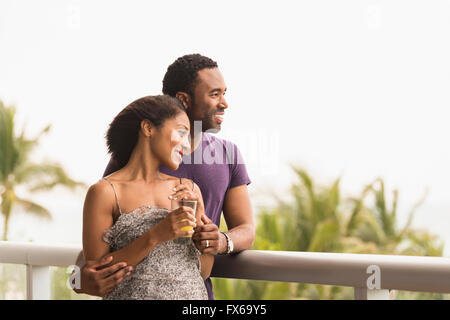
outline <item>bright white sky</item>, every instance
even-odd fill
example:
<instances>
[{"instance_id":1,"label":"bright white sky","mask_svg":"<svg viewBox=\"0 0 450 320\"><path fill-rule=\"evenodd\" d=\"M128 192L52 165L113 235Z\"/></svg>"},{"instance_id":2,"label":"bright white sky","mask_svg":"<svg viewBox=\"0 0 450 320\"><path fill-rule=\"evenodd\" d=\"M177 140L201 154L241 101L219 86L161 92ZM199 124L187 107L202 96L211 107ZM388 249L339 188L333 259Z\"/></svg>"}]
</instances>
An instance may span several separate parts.
<instances>
[{"instance_id":1,"label":"bright white sky","mask_svg":"<svg viewBox=\"0 0 450 320\"><path fill-rule=\"evenodd\" d=\"M90 184L99 180L108 160L104 140L107 125L120 110L137 97L161 93L161 81L168 65L181 55L197 52L217 60L226 80L229 106L220 136L237 143L246 159L252 181L250 191L254 205L267 203L267 193L270 189L280 195L287 194L289 185L294 179L289 163L304 166L319 182L330 183L341 174L344 193L356 195L377 176L383 176L389 190L398 188L400 192L400 214L403 219L428 186L430 191L426 203L417 214L414 226L427 228L447 239L447 252L450 246L450 170L449 127L450 43L450 2L446 1L179 1L2 1L0 5L0 100L18 106L18 123L25 124L31 136L51 122L53 131L43 139L36 159L48 158L62 163L71 176ZM72 194L58 189L50 194L33 196L54 212L54 223L37 225L39 220L17 215L11 223L10 240L80 242L83 193Z\"/></svg>"}]
</instances>

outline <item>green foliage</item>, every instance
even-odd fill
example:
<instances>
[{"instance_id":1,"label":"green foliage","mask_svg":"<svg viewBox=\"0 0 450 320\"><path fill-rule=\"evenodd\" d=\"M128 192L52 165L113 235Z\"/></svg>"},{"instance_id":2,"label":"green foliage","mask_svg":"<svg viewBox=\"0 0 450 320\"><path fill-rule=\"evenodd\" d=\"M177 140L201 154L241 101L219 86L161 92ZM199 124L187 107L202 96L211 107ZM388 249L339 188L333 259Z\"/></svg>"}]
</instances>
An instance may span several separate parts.
<instances>
[{"instance_id":1,"label":"green foliage","mask_svg":"<svg viewBox=\"0 0 450 320\"><path fill-rule=\"evenodd\" d=\"M51 267L51 299L54 300L99 300L102 298L83 294L79 294L75 293L72 289L68 287L68 279L72 270L69 270L69 268L59 267Z\"/></svg>"},{"instance_id":2,"label":"green foliage","mask_svg":"<svg viewBox=\"0 0 450 320\"><path fill-rule=\"evenodd\" d=\"M2 240L7 241L8 226L13 209L21 207L25 213L33 214L46 219L51 219L51 214L46 208L28 199L25 199L16 193L17 187L23 186L31 193L39 191L47 191L59 185L72 189L78 186L85 186L83 183L72 180L65 172L59 164L50 162L36 163L31 162L32 156L32 152L38 144L41 137L49 132L51 127L50 125L46 126L37 136L31 139L26 138L24 127L16 136L15 129L15 117L16 109L12 106L6 107L0 99L0 198L1 200L0 211L4 218L3 236Z\"/></svg>"},{"instance_id":3,"label":"green foliage","mask_svg":"<svg viewBox=\"0 0 450 320\"><path fill-rule=\"evenodd\" d=\"M408 221L403 228L399 228L397 218L398 190L393 190L392 202L388 204L383 180L379 178L364 188L358 198L342 198L339 187L340 177L329 186L317 186L305 170L297 168L292 168L299 181L291 186L293 202L289 203L279 200L275 207L261 209L257 215L257 226L254 250L269 250L385 254L432 256L442 256L444 243L437 237L423 230L415 230L410 227L416 209L424 202L426 194L416 203L409 214ZM214 291L217 299L354 299L354 288L321 285L229 279L213 279ZM443 299L445 295L437 294L406 292L397 292L397 299Z\"/></svg>"},{"instance_id":4,"label":"green foliage","mask_svg":"<svg viewBox=\"0 0 450 320\"><path fill-rule=\"evenodd\" d=\"M6 264L0 264L0 300L19 300L26 299L26 265Z\"/></svg>"}]
</instances>

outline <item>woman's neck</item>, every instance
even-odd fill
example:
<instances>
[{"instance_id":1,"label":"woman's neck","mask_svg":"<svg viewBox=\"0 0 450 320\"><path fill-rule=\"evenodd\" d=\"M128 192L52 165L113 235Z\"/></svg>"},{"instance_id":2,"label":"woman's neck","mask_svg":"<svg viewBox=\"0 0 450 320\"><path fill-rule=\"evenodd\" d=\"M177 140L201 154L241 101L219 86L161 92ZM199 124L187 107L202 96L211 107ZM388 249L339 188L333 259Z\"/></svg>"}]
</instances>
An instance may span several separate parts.
<instances>
[{"instance_id":1,"label":"woman's neck","mask_svg":"<svg viewBox=\"0 0 450 320\"><path fill-rule=\"evenodd\" d=\"M143 180L147 183L151 183L157 180L161 180L160 171L159 172L160 163L157 159L152 153L148 144L142 144L138 144L134 149L127 164L123 169L123 173L131 180Z\"/></svg>"}]
</instances>

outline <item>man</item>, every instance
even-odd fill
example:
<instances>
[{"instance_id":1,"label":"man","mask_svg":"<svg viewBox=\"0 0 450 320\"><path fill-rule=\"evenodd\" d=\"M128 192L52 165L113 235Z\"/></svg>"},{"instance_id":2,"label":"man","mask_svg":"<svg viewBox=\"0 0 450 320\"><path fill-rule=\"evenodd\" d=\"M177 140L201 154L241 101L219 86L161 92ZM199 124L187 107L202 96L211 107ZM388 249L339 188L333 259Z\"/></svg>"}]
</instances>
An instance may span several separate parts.
<instances>
[{"instance_id":1,"label":"man","mask_svg":"<svg viewBox=\"0 0 450 320\"><path fill-rule=\"evenodd\" d=\"M178 98L184 106L191 123L191 154L183 156L183 161L177 171L172 171L164 167L159 168L161 172L174 176L191 179L200 187L205 205L206 223L202 226L196 228L192 238L197 248L203 253L214 254L227 254L248 249L253 246L255 230L252 210L247 189L250 180L238 148L232 143L213 136L208 132L218 132L221 128L224 112L229 107L224 97L227 89L222 75L216 62L199 54L191 54L179 58L169 66L163 80L163 93ZM100 261L87 261L81 272L81 288L75 292L101 296L112 289L130 273L130 267L123 267L125 263L118 263L99 270L102 266L107 266L110 260L104 259ZM228 227L228 233L221 233L218 229L222 210ZM103 176L109 175L120 168L111 160ZM211 280L208 278L205 282L209 299L214 299ZM173 197L177 195L175 190Z\"/></svg>"}]
</instances>

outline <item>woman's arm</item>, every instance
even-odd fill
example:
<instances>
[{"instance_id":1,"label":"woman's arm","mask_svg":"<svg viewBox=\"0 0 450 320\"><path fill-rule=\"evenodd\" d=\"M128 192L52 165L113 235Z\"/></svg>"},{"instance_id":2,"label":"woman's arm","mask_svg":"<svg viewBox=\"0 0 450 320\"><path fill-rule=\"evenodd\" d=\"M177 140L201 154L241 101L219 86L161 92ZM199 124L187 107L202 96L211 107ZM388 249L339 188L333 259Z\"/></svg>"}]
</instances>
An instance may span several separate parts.
<instances>
[{"instance_id":1,"label":"woman's arm","mask_svg":"<svg viewBox=\"0 0 450 320\"><path fill-rule=\"evenodd\" d=\"M147 232L125 247L111 253L109 244L103 240L103 235L106 229L113 225L113 220L112 216L115 205L114 193L109 184L102 180L96 184L90 187L86 196L83 213L83 252L86 260L98 260L106 256L112 256L113 258L107 266L112 265L118 262L125 262L129 266L135 267L142 259L144 259L156 244L150 232Z\"/></svg>"},{"instance_id":2,"label":"woman's arm","mask_svg":"<svg viewBox=\"0 0 450 320\"><path fill-rule=\"evenodd\" d=\"M111 189L110 191L107 187L106 182L101 181L91 186L88 191L85 199L83 211L83 253L86 260L97 260L109 252L110 248L108 244L103 239L103 234L105 230L112 226L113 222L112 214L114 209L114 196Z\"/></svg>"}]
</instances>

